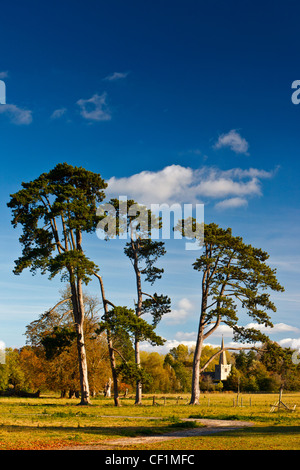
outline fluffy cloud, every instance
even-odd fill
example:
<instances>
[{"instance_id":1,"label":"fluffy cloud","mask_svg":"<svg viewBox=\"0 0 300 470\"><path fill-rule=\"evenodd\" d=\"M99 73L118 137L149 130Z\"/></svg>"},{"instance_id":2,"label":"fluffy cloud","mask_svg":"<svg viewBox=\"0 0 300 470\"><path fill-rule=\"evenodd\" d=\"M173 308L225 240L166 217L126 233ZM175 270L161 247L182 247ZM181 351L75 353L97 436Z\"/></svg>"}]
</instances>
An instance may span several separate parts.
<instances>
[{"instance_id":1,"label":"fluffy cloud","mask_svg":"<svg viewBox=\"0 0 300 470\"><path fill-rule=\"evenodd\" d=\"M244 326L247 328L254 328L268 335L278 334L282 334L288 332L299 333L300 329L291 325L283 323L277 323L272 327L267 326L252 322ZM214 338L223 336L229 338L233 338L233 329L227 325L221 324L216 331L208 338ZM188 332L178 331L175 335L176 340L181 341L179 342L185 341L196 340L197 332ZM289 338L280 341L285 342L293 341Z\"/></svg>"},{"instance_id":2,"label":"fluffy cloud","mask_svg":"<svg viewBox=\"0 0 300 470\"><path fill-rule=\"evenodd\" d=\"M267 178L271 178L275 172L269 172L252 168L245 170L238 168L223 171L217 168L205 166L197 170L177 165L170 165L156 172L150 171L143 171L128 177L118 178L113 177L108 180L108 186L106 193L111 196L125 195L134 199L138 202L148 205L158 203L194 203L205 202L210 199L220 199L224 201L218 206L222 209L230 207L239 207L247 204L246 197L259 196L262 194L261 185L261 180Z\"/></svg>"},{"instance_id":3,"label":"fluffy cloud","mask_svg":"<svg viewBox=\"0 0 300 470\"><path fill-rule=\"evenodd\" d=\"M226 134L221 134L218 139L214 146L215 149L220 149L226 147L228 147L233 151L238 154L248 154L249 143L248 145L248 143L235 129L231 130Z\"/></svg>"},{"instance_id":4,"label":"fluffy cloud","mask_svg":"<svg viewBox=\"0 0 300 470\"><path fill-rule=\"evenodd\" d=\"M239 197L234 197L236 198L231 198L221 201L214 206L218 209L227 209L241 207L246 206L248 205L248 201L246 199Z\"/></svg>"},{"instance_id":5,"label":"fluffy cloud","mask_svg":"<svg viewBox=\"0 0 300 470\"><path fill-rule=\"evenodd\" d=\"M289 331L290 332L296 332L296 333L300 332L300 329L296 327L284 323L280 323L274 324L273 328L268 326L261 325L256 323L250 323L245 326L248 328L255 328L267 334L284 333Z\"/></svg>"},{"instance_id":6,"label":"fluffy cloud","mask_svg":"<svg viewBox=\"0 0 300 470\"><path fill-rule=\"evenodd\" d=\"M175 201L178 202L182 200L185 191L192 186L193 178L193 171L189 168L185 168L178 165L171 165L157 172L145 171L128 177L118 178L113 177L108 180L108 186L106 193L110 195L126 195L133 198L138 202L146 204Z\"/></svg>"},{"instance_id":7,"label":"fluffy cloud","mask_svg":"<svg viewBox=\"0 0 300 470\"><path fill-rule=\"evenodd\" d=\"M279 341L280 346L284 348L299 349L300 351L300 338L286 338Z\"/></svg>"},{"instance_id":8,"label":"fluffy cloud","mask_svg":"<svg viewBox=\"0 0 300 470\"><path fill-rule=\"evenodd\" d=\"M107 94L105 91L102 95L94 94L91 98L87 99L81 99L76 102L80 108L80 113L83 118L92 121L106 121L111 119L111 114L108 108L107 101Z\"/></svg>"},{"instance_id":9,"label":"fluffy cloud","mask_svg":"<svg viewBox=\"0 0 300 470\"><path fill-rule=\"evenodd\" d=\"M58 119L62 117L62 116L66 114L67 110L66 108L61 108L54 110L50 118L53 119Z\"/></svg>"},{"instance_id":10,"label":"fluffy cloud","mask_svg":"<svg viewBox=\"0 0 300 470\"><path fill-rule=\"evenodd\" d=\"M185 322L188 316L190 316L193 310L193 305L190 301L190 300L186 298L182 298L178 303L177 309L172 309L172 311L166 314L164 317L165 322L174 324L183 323Z\"/></svg>"},{"instance_id":11,"label":"fluffy cloud","mask_svg":"<svg viewBox=\"0 0 300 470\"><path fill-rule=\"evenodd\" d=\"M22 125L27 125L31 124L32 120L32 111L24 109L21 108L13 104L2 104L0 107L0 114L3 114L8 116L10 120L13 124Z\"/></svg>"},{"instance_id":12,"label":"fluffy cloud","mask_svg":"<svg viewBox=\"0 0 300 470\"><path fill-rule=\"evenodd\" d=\"M170 349L176 347L180 344L184 344L190 348L195 347L196 342L197 332L189 332L179 331L175 334L175 338L167 340L163 346L154 347L146 343L141 343L141 349L147 351L155 351L164 354L168 353ZM220 347L221 336L229 339L225 342L225 346L230 348L245 347L251 347L253 344L245 343L239 343L232 341L233 329L226 325L220 325L216 332L207 339L204 344L208 346L216 347ZM250 323L245 326L248 328L255 328L272 337L272 334L277 334L289 332L299 333L300 329L296 327L283 323L274 324L273 328L255 323ZM300 338L292 338L288 337L277 341L281 347L286 348L296 349L300 350ZM180 317L179 311L182 309L178 309L174 315L175 320L181 318L184 322L184 320L188 314L187 310L184 310L186 314L184 318ZM255 346L260 347L262 343L255 343ZM172 314L166 314L165 318ZM182 299L182 301L186 301L188 299Z\"/></svg>"},{"instance_id":13,"label":"fluffy cloud","mask_svg":"<svg viewBox=\"0 0 300 470\"><path fill-rule=\"evenodd\" d=\"M122 73L120 72L114 72L103 79L103 80L108 81L117 81L126 78L128 76L129 72Z\"/></svg>"}]
</instances>

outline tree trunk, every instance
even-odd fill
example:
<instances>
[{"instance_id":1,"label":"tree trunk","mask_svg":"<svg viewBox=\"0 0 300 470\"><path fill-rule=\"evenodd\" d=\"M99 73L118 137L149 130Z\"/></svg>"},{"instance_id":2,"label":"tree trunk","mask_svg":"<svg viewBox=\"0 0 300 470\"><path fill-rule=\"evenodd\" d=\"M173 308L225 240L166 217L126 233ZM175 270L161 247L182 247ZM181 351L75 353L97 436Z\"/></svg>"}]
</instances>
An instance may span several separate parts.
<instances>
[{"instance_id":1,"label":"tree trunk","mask_svg":"<svg viewBox=\"0 0 300 470\"><path fill-rule=\"evenodd\" d=\"M116 364L114 351L113 344L110 331L106 331L109 355L112 374L114 390L114 402L115 406L120 406L120 402L118 388L118 378L116 368ZM98 278L99 281L101 294L105 316L109 315L108 314L108 305L105 293L104 287L102 279L100 275L96 273L93 274Z\"/></svg>"},{"instance_id":2,"label":"tree trunk","mask_svg":"<svg viewBox=\"0 0 300 470\"><path fill-rule=\"evenodd\" d=\"M191 394L190 405L195 405L199 404L200 394L200 362L203 344L204 336L204 323L206 310L207 306L208 290L208 277L210 273L209 267L204 273L202 279L202 292L201 311L199 323L198 333L196 345L193 362L192 383L192 389Z\"/></svg>"},{"instance_id":3,"label":"tree trunk","mask_svg":"<svg viewBox=\"0 0 300 470\"><path fill-rule=\"evenodd\" d=\"M199 404L200 394L200 362L202 350L203 342L203 331L204 329L202 324L202 320L200 319L198 334L196 345L193 362L192 383L192 389L191 394L190 405L195 405Z\"/></svg>"},{"instance_id":4,"label":"tree trunk","mask_svg":"<svg viewBox=\"0 0 300 470\"><path fill-rule=\"evenodd\" d=\"M110 398L111 396L111 380L110 378L106 385L105 390L105 397Z\"/></svg>"},{"instance_id":5,"label":"tree trunk","mask_svg":"<svg viewBox=\"0 0 300 470\"><path fill-rule=\"evenodd\" d=\"M138 260L137 249L133 240L132 241L132 245L134 252L134 268L136 276L137 294L138 300L137 298L136 313L137 317L140 317L142 313L142 294L141 279L141 275L138 264ZM135 337L135 360L136 364L139 369L141 368L139 343L139 332L136 332ZM136 393L135 404L138 405L142 404L142 383L139 379L136 382Z\"/></svg>"},{"instance_id":6,"label":"tree trunk","mask_svg":"<svg viewBox=\"0 0 300 470\"><path fill-rule=\"evenodd\" d=\"M84 338L83 326L84 320L84 309L82 287L81 280L77 278L77 283L75 283L74 275L73 270L69 269L70 275L71 298L73 309L73 313L76 331L77 341L78 360L79 366L80 383L81 397L80 405L86 405L90 404L90 399L87 366L87 362Z\"/></svg>"},{"instance_id":7,"label":"tree trunk","mask_svg":"<svg viewBox=\"0 0 300 470\"><path fill-rule=\"evenodd\" d=\"M118 388L118 378L116 370L116 364L113 346L109 331L107 331L107 340L109 352L110 361L112 374L113 378L114 398L114 402L115 406L120 406L120 402Z\"/></svg>"},{"instance_id":8,"label":"tree trunk","mask_svg":"<svg viewBox=\"0 0 300 470\"><path fill-rule=\"evenodd\" d=\"M142 384L140 380L137 380L136 383L136 391L135 404L137 405L141 405L142 403ZM135 342L135 361L138 368L140 368L141 367L140 362L140 357L139 342L137 339Z\"/></svg>"},{"instance_id":9,"label":"tree trunk","mask_svg":"<svg viewBox=\"0 0 300 470\"><path fill-rule=\"evenodd\" d=\"M83 322L76 324L77 340L77 347L78 353L79 363L80 383L81 397L80 405L86 405L90 404L90 398L88 378L87 363L85 346L84 341Z\"/></svg>"}]
</instances>

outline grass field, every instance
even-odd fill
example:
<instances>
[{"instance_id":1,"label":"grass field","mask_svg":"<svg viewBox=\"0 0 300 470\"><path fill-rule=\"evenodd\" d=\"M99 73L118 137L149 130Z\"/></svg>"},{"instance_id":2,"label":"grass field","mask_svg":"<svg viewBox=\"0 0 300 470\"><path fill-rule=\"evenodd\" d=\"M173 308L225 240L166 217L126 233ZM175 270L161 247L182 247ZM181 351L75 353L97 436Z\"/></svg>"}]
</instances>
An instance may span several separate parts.
<instances>
[{"instance_id":1,"label":"grass field","mask_svg":"<svg viewBox=\"0 0 300 470\"><path fill-rule=\"evenodd\" d=\"M152 396L145 396L142 406L135 406L132 397L122 400L122 407L114 408L112 399L94 398L91 406L77 406L78 400L61 399L50 395L39 398L0 398L0 450L23 449L56 449L64 447L104 444L109 450L109 440L128 437L160 435L186 427L199 426L194 422L180 421L185 418L202 418L249 421L253 423L252 427L205 436L190 437L136 446L113 447L114 449L209 450L252 450L269 450L273 449L300 450L300 393L287 393L283 395L283 402L290 406L296 405L295 412L283 411L270 413L271 405L278 400L277 394L267 394L239 395L238 407L236 401L237 395L232 393L206 393L201 396L200 405L194 406L188 405L188 396L184 395L180 399L174 396L156 396L154 406Z\"/></svg>"}]
</instances>

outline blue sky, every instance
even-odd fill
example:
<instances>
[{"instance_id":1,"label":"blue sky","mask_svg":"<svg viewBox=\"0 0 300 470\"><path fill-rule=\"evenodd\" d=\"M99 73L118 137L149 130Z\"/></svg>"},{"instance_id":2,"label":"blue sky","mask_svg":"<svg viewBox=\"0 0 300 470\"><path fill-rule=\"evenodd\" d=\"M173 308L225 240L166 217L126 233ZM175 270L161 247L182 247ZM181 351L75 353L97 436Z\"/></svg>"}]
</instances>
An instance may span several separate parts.
<instances>
[{"instance_id":1,"label":"blue sky","mask_svg":"<svg viewBox=\"0 0 300 470\"><path fill-rule=\"evenodd\" d=\"M13 1L2 6L0 77L6 84L6 105L0 105L1 205L1 240L0 281L2 302L0 306L0 340L10 347L21 347L25 341L25 326L57 301L62 286L59 279L49 283L47 276L12 275L13 261L19 256L18 233L10 224L10 213L6 206L10 194L18 190L22 181L30 180L62 161L98 172L109 182L109 194L127 194L142 202L205 203L205 222L215 222L224 228L229 226L246 241L269 252L271 266L277 268L278 278L285 288L285 294L273 294L278 311L272 315L275 326L269 336L284 346L300 347L299 294L300 267L299 154L300 107L292 103L292 82L300 78L298 21L300 8L296 1L237 2L216 0L158 1L55 1ZM158 330L168 341L166 347L185 342L192 345L197 331L200 275L193 271L191 265L197 255L186 251L180 241L169 240L167 244L168 253L163 261L165 276L154 288L172 297L172 312L162 320ZM122 242L101 242L95 235L86 240L87 251L100 266L107 292L114 303L131 305L135 296L133 272L128 261L122 254ZM223 327L209 342L219 345L222 332L227 345L231 342L230 332ZM97 284L91 283L88 290L97 294ZM246 325L251 320L240 318Z\"/></svg>"}]
</instances>

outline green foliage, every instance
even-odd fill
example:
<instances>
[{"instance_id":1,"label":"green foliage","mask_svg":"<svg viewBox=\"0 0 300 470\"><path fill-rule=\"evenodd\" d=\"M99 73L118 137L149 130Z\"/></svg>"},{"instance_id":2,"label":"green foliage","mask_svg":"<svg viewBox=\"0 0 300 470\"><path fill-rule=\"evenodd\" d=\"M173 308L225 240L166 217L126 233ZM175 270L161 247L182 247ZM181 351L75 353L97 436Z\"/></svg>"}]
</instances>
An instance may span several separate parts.
<instances>
[{"instance_id":1,"label":"green foliage","mask_svg":"<svg viewBox=\"0 0 300 470\"><path fill-rule=\"evenodd\" d=\"M19 240L23 248L21 257L15 261L14 274L20 274L25 268L29 268L34 274L38 269L44 274L49 270L51 278L66 268L87 282L91 273L97 267L84 255L81 245L81 232L89 233L95 230L99 218L96 214L96 205L103 200L105 195L103 190L107 186L100 176L81 167L74 167L66 163L59 164L48 173L44 173L34 180L28 183L22 183L22 189L11 196L8 207L12 209L13 216L12 221L13 226L22 225L23 232Z\"/></svg>"},{"instance_id":2,"label":"green foliage","mask_svg":"<svg viewBox=\"0 0 300 470\"><path fill-rule=\"evenodd\" d=\"M169 365L164 363L165 356L160 354L156 352L151 352L141 351L141 364L143 368L148 374L150 376L151 380L144 384L143 389L145 393L172 393L173 391L177 391L177 380L175 374L173 370Z\"/></svg>"},{"instance_id":3,"label":"green foliage","mask_svg":"<svg viewBox=\"0 0 300 470\"><path fill-rule=\"evenodd\" d=\"M300 367L294 364L291 359L292 352L290 349L282 348L277 344L269 342L264 345L262 350L258 352L250 351L246 354L243 350L233 356L235 364L232 368L229 377L224 383L226 390L236 390L251 392L271 392L278 391L282 384L286 390L300 390Z\"/></svg>"},{"instance_id":4,"label":"green foliage","mask_svg":"<svg viewBox=\"0 0 300 470\"><path fill-rule=\"evenodd\" d=\"M7 364L0 364L0 391L4 391L7 390L9 382L9 371L7 366L5 365Z\"/></svg>"},{"instance_id":5,"label":"green foliage","mask_svg":"<svg viewBox=\"0 0 300 470\"><path fill-rule=\"evenodd\" d=\"M171 311L171 300L168 296L160 295L154 292L153 296L149 297L142 302L142 314L149 313L152 317L153 326L157 326L161 319L163 315Z\"/></svg>"},{"instance_id":6,"label":"green foliage","mask_svg":"<svg viewBox=\"0 0 300 470\"><path fill-rule=\"evenodd\" d=\"M136 363L132 361L127 361L129 362L122 362L117 368L117 374L122 376L125 381L130 384L133 385L137 382L139 382L143 384L148 384L151 382L152 378L143 367L139 367Z\"/></svg>"},{"instance_id":7,"label":"green foliage","mask_svg":"<svg viewBox=\"0 0 300 470\"><path fill-rule=\"evenodd\" d=\"M29 345L22 349L21 359L22 367L26 374L26 380L32 384L30 388L36 391L37 389L59 391L62 395L75 393L79 391L78 355L72 308L72 303L70 299L70 287L61 292L61 298L55 307L41 314L38 319L30 323L26 329L26 343ZM105 335L100 335L95 338L94 331L100 319L99 314L99 299L84 292L83 297L85 313L84 335L89 374L89 382L91 390L95 392L102 392L105 383L110 374L110 368Z\"/></svg>"},{"instance_id":8,"label":"green foliage","mask_svg":"<svg viewBox=\"0 0 300 470\"><path fill-rule=\"evenodd\" d=\"M90 260L82 251L73 250L69 250L69 251L61 253L49 260L48 269L50 273L50 279L57 275L58 273L62 272L62 280L68 280L68 272L64 269L67 267L72 272L75 277L81 279L87 285L89 281L94 272L97 271L97 267L95 263Z\"/></svg>"},{"instance_id":9,"label":"green foliage","mask_svg":"<svg viewBox=\"0 0 300 470\"><path fill-rule=\"evenodd\" d=\"M46 359L50 360L59 355L65 350L71 346L74 341L76 337L76 333L73 328L55 326L52 331L52 332L47 335L43 337L41 343L45 350Z\"/></svg>"},{"instance_id":10,"label":"green foliage","mask_svg":"<svg viewBox=\"0 0 300 470\"><path fill-rule=\"evenodd\" d=\"M135 367L128 361L124 360L117 370L126 378L135 377L137 382L136 403L141 403L141 383L148 383L143 376L144 372L140 362L139 341L147 341L154 345L162 345L165 341L153 331L164 314L170 311L171 300L166 296L155 293L153 296L142 291L142 277L152 285L162 276L164 270L156 265L158 259L166 253L163 242L159 242L151 240L151 233L152 229L161 227L161 218L156 216L144 206L138 204L133 200L124 201L114 198L99 208L98 213L101 217L101 221L97 227L97 231L108 240L117 236L122 236L125 232L130 234L130 241L124 246L124 253L130 260L134 268L137 288L137 300L134 311L125 307L116 307L103 317L103 321L99 326L98 331L107 331L110 337L114 336L122 331L130 337L135 347ZM153 319L151 325L140 317L147 312ZM147 299L143 300L145 295Z\"/></svg>"},{"instance_id":11,"label":"green foliage","mask_svg":"<svg viewBox=\"0 0 300 470\"><path fill-rule=\"evenodd\" d=\"M154 326L149 324L143 319L136 316L134 310L118 306L120 307L115 307L109 311L107 315L103 316L103 321L99 324L99 328L95 332L100 333L106 330L111 331L115 336L124 331L132 338L138 337L139 341L149 341L153 345L164 345L165 340L156 334L154 330Z\"/></svg>"},{"instance_id":12,"label":"green foliage","mask_svg":"<svg viewBox=\"0 0 300 470\"><path fill-rule=\"evenodd\" d=\"M268 337L255 328L247 328L238 326L238 308L243 310L258 323L273 327L268 311L276 312L276 308L266 290L285 291L276 278L276 270L269 267L266 263L269 256L265 251L253 247L244 243L241 237L234 237L230 228L224 230L213 223L204 225L204 252L193 264L194 269L201 272L203 276L202 292L203 296L202 303L202 318L206 325L213 321L221 321L234 329L234 340L248 342L266 341ZM184 234L181 224L176 227Z\"/></svg>"},{"instance_id":13,"label":"green foliage","mask_svg":"<svg viewBox=\"0 0 300 470\"><path fill-rule=\"evenodd\" d=\"M138 262L144 262L145 266L141 270L141 274L145 275L145 281L153 285L156 280L161 278L165 269L156 267L155 264L160 256L165 255L166 251L164 247L164 243L151 240L152 239L137 239L127 243L124 249L125 254L133 261L136 255Z\"/></svg>"},{"instance_id":14,"label":"green foliage","mask_svg":"<svg viewBox=\"0 0 300 470\"><path fill-rule=\"evenodd\" d=\"M240 306L245 309L247 314L261 324L268 326L273 326L267 310L276 311L276 307L270 299L270 295L265 290L270 289L277 291L284 291L283 287L279 284L276 278L276 270L270 268L265 262L269 256L266 252L248 245L244 244L241 237L233 237L231 229L223 230L215 224L205 225L205 252L193 265L196 270L211 274L206 284L209 289L209 293L215 306L207 313L206 318L210 319L221 315L223 321L234 329L235 340L242 340L250 342L264 341L268 338L255 328L238 327L237 306L236 300L240 302Z\"/></svg>"},{"instance_id":15,"label":"green foliage","mask_svg":"<svg viewBox=\"0 0 300 470\"><path fill-rule=\"evenodd\" d=\"M17 392L24 391L28 390L28 384L25 377L24 371L21 366L19 359L19 352L17 349L7 348L6 351L5 364L2 364L0 370L0 390L5 391L10 389L12 393L13 392Z\"/></svg>"},{"instance_id":16,"label":"green foliage","mask_svg":"<svg viewBox=\"0 0 300 470\"><path fill-rule=\"evenodd\" d=\"M191 383L192 372L193 356L193 351L186 346L180 343L176 348L172 348L169 352L165 357L165 365L169 365L174 371L179 385L179 390L185 392L190 391Z\"/></svg>"}]
</instances>

